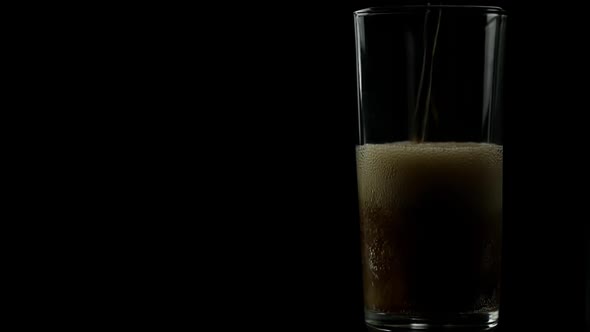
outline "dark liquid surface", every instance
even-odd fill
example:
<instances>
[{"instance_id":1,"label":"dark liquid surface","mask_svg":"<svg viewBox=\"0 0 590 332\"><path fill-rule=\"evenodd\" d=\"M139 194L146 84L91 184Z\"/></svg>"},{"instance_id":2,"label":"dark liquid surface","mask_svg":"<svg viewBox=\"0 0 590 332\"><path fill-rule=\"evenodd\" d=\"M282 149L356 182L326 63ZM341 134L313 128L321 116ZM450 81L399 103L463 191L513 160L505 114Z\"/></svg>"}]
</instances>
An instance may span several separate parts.
<instances>
[{"instance_id":1,"label":"dark liquid surface","mask_svg":"<svg viewBox=\"0 0 590 332\"><path fill-rule=\"evenodd\" d=\"M380 312L397 313L460 312L487 312L497 310L499 298L499 285L501 238L501 198L502 148L491 144L444 143L367 145L360 147L357 153L361 218L365 299L367 309Z\"/></svg>"}]
</instances>

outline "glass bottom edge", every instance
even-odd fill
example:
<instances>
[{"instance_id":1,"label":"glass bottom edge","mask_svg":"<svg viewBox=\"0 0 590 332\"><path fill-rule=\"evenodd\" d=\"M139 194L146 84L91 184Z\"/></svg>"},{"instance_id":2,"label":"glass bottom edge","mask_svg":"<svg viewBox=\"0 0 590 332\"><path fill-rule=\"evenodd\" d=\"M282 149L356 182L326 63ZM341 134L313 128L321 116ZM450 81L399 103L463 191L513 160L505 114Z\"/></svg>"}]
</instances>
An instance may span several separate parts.
<instances>
[{"instance_id":1,"label":"glass bottom edge","mask_svg":"<svg viewBox=\"0 0 590 332\"><path fill-rule=\"evenodd\" d=\"M445 329L467 329L477 331L488 331L497 326L499 315L499 310L482 313L456 313L434 314L417 314L383 313L367 310L365 310L365 322L370 331L383 331L416 330L434 329L438 328Z\"/></svg>"}]
</instances>

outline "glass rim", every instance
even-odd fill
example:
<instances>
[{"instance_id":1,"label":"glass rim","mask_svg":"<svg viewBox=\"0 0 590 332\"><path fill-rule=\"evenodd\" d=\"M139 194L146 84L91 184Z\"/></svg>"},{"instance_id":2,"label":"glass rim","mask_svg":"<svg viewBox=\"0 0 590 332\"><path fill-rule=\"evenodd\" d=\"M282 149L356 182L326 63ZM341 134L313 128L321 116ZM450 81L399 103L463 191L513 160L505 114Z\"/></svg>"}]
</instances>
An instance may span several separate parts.
<instances>
[{"instance_id":1,"label":"glass rim","mask_svg":"<svg viewBox=\"0 0 590 332\"><path fill-rule=\"evenodd\" d=\"M506 14L506 11L502 8L498 6L463 5L394 5L390 6L385 6L371 7L355 11L353 15L358 16L383 15L390 14L407 13L415 10L428 9L440 9L477 10L481 13L500 14Z\"/></svg>"}]
</instances>

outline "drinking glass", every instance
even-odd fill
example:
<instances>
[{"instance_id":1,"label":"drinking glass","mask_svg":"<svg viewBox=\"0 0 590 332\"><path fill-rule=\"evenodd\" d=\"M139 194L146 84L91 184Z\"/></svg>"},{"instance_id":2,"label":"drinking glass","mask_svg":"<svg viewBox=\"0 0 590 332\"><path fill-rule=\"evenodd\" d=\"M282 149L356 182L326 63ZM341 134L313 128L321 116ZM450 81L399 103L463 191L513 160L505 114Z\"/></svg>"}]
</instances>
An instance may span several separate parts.
<instances>
[{"instance_id":1,"label":"drinking glass","mask_svg":"<svg viewBox=\"0 0 590 332\"><path fill-rule=\"evenodd\" d=\"M414 328L469 326L491 327L496 325L499 317L501 252L503 147L502 140L502 75L507 14L499 7L472 6L424 5L369 8L355 12L359 127L356 153L362 246L365 319L369 326L384 329L395 327Z\"/></svg>"}]
</instances>

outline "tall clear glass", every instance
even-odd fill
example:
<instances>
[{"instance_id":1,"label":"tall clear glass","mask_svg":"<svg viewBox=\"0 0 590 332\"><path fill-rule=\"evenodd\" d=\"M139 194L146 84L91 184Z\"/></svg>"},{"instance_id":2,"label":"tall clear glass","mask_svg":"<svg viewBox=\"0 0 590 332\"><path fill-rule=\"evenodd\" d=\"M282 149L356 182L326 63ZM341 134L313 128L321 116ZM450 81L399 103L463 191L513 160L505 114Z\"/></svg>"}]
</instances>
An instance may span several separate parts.
<instances>
[{"instance_id":1,"label":"tall clear glass","mask_svg":"<svg viewBox=\"0 0 590 332\"><path fill-rule=\"evenodd\" d=\"M366 9L355 12L358 81L359 137L357 149L357 164L362 245L365 316L368 325L384 329L392 327L421 328L433 326L495 326L499 316L501 247L503 147L502 142L502 75L506 12L497 7L425 5Z\"/></svg>"}]
</instances>

